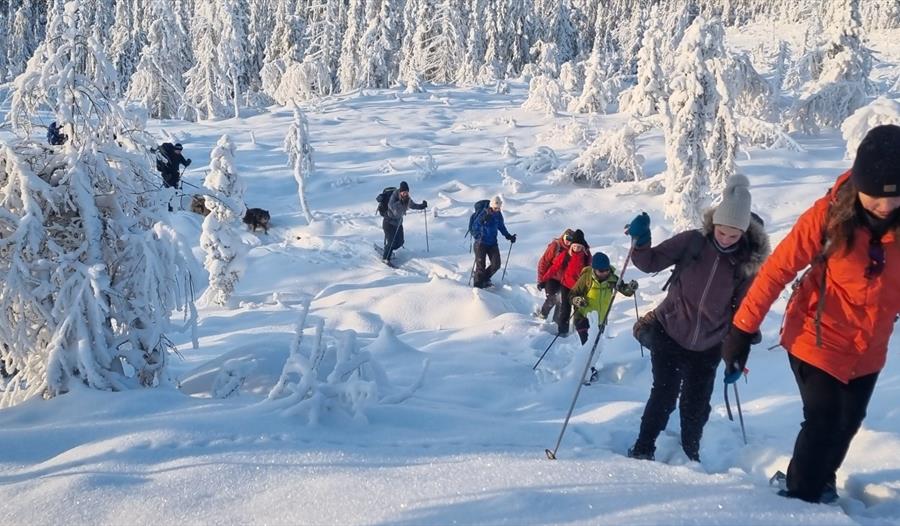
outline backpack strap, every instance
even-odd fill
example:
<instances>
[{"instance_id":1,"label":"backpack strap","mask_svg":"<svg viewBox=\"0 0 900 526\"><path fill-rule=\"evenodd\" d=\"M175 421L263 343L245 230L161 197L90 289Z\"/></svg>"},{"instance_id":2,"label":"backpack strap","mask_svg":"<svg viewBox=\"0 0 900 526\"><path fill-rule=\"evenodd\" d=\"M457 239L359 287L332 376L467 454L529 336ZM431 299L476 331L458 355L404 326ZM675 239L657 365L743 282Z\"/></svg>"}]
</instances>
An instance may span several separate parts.
<instances>
[{"instance_id":1,"label":"backpack strap","mask_svg":"<svg viewBox=\"0 0 900 526\"><path fill-rule=\"evenodd\" d=\"M675 264L675 266L666 282L662 287L661 291L666 291L671 283L677 279L686 265L691 264L698 259L704 247L706 240L706 236L702 234L699 230L695 230L696 234L690 241L688 245Z\"/></svg>"},{"instance_id":2,"label":"backpack strap","mask_svg":"<svg viewBox=\"0 0 900 526\"><path fill-rule=\"evenodd\" d=\"M820 237L820 250L813 260L812 266L819 264L822 268L821 277L819 285L819 292L814 323L816 332L816 346L821 348L821 320L825 305L825 301L827 270L827 250L829 243L827 232L828 223L834 203L834 198L830 198L828 203ZM830 195L831 189L828 190Z\"/></svg>"}]
</instances>

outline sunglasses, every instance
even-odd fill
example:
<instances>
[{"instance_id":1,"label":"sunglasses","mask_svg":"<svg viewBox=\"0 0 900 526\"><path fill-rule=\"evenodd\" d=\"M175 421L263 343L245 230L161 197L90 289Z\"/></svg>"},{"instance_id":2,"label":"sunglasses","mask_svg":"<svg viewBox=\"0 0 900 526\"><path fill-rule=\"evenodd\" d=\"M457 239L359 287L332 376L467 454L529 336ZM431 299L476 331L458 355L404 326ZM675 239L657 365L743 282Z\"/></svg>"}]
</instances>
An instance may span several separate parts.
<instances>
[{"instance_id":1,"label":"sunglasses","mask_svg":"<svg viewBox=\"0 0 900 526\"><path fill-rule=\"evenodd\" d=\"M873 237L871 241L870 241L868 254L869 258L869 263L865 270L865 277L868 279L872 279L877 277L883 272L885 265L885 255L884 248L881 242L880 238Z\"/></svg>"}]
</instances>

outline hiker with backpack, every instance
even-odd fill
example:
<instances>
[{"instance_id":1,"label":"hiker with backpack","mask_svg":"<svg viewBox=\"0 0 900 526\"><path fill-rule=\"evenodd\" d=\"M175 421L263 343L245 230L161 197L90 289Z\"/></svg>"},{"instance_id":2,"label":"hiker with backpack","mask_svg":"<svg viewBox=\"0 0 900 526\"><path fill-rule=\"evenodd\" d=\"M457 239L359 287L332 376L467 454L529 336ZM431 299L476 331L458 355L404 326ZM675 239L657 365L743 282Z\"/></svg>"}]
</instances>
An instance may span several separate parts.
<instances>
[{"instance_id":1,"label":"hiker with backpack","mask_svg":"<svg viewBox=\"0 0 900 526\"><path fill-rule=\"evenodd\" d=\"M607 255L601 252L592 255L591 265L583 268L576 283L569 292L572 304L575 309L573 323L583 346L588 341L589 321L587 317L590 312L597 312L600 323L605 320L610 307L614 289L629 297L633 296L638 288L638 284L634 279L627 283L620 281Z\"/></svg>"},{"instance_id":2,"label":"hiker with backpack","mask_svg":"<svg viewBox=\"0 0 900 526\"><path fill-rule=\"evenodd\" d=\"M583 269L591 264L591 255L589 251L589 247L581 230L574 230L569 248L555 256L550 266L540 278L540 281L547 283L554 279L560 283L560 302L556 318L559 337L568 337L572 307L570 290L574 287L580 276Z\"/></svg>"},{"instance_id":3,"label":"hiker with backpack","mask_svg":"<svg viewBox=\"0 0 900 526\"><path fill-rule=\"evenodd\" d=\"M550 311L556 307L555 318L558 317L559 311L561 287L559 280L552 278L546 281L542 281L542 277L551 266L556 256L560 253L568 250L571 244L574 231L570 229L566 229L559 238L555 238L550 242L539 260L537 267L537 286L538 290L543 290L545 294L545 300L538 312L535 314L542 319L546 319L549 315Z\"/></svg>"},{"instance_id":4,"label":"hiker with backpack","mask_svg":"<svg viewBox=\"0 0 900 526\"><path fill-rule=\"evenodd\" d=\"M659 272L674 265L673 275L665 287L667 294L662 303L636 323L635 334L643 345L650 349L653 381L650 395L642 416L639 435L627 454L631 458L653 460L658 436L665 428L678 399L680 413L682 450L691 461L698 461L703 428L708 420L715 376L721 355L721 346L730 326L733 313L769 251L769 241L762 224L751 216L751 198L748 179L741 174L729 178L720 204L704 214L702 228L677 234L654 247L651 246L650 218L645 212L637 216L625 229L633 240L632 261L637 268L647 273Z\"/></svg>"},{"instance_id":5,"label":"hiker with backpack","mask_svg":"<svg viewBox=\"0 0 900 526\"><path fill-rule=\"evenodd\" d=\"M516 235L508 233L501 210L503 203L501 197L498 195L493 197L485 207L471 220L470 225L474 242L475 263L474 278L474 287L483 288L492 286L491 277L500 269L501 261L497 237L498 231L513 245L516 241ZM486 267L486 259L490 259L490 266Z\"/></svg>"},{"instance_id":6,"label":"hiker with backpack","mask_svg":"<svg viewBox=\"0 0 900 526\"><path fill-rule=\"evenodd\" d=\"M809 267L795 285L785 311L780 337L800 392L804 420L796 439L782 495L811 502L829 502L837 499L836 472L844 460L852 440L861 425L880 371L885 365L889 341L900 310L900 126L884 125L871 129L860 144L851 170L841 175L831 189L804 212L765 264L739 307L722 349L727 383L738 380L745 368L754 332L758 331L773 302L802 269Z\"/></svg>"},{"instance_id":7,"label":"hiker with backpack","mask_svg":"<svg viewBox=\"0 0 900 526\"><path fill-rule=\"evenodd\" d=\"M179 143L174 144L166 142L160 145L157 151L157 158L156 163L157 169L162 175L164 188L180 188L180 166L188 167L191 163L191 159L185 159L182 154L183 146Z\"/></svg>"},{"instance_id":8,"label":"hiker with backpack","mask_svg":"<svg viewBox=\"0 0 900 526\"><path fill-rule=\"evenodd\" d=\"M384 246L382 254L382 258L385 263L390 264L393 251L403 246L404 242L403 219L408 209L423 210L427 208L427 201L423 200L420 205L411 200L408 183L403 180L397 188L390 192L390 188L386 188L378 198L379 205L378 210L383 218L382 226L384 234ZM390 197L385 196L389 191Z\"/></svg>"},{"instance_id":9,"label":"hiker with backpack","mask_svg":"<svg viewBox=\"0 0 900 526\"><path fill-rule=\"evenodd\" d=\"M62 127L58 125L56 121L51 122L47 129L47 138L48 144L53 145L63 145L68 140L68 136L62 132Z\"/></svg>"}]
</instances>

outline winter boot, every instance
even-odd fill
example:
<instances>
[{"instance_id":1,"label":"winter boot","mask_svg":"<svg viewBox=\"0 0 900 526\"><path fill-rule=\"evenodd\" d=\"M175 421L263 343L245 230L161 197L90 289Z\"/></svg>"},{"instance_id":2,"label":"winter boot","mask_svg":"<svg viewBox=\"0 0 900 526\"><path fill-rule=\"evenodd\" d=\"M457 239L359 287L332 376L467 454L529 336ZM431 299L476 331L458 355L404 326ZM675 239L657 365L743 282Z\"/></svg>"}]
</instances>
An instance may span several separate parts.
<instances>
[{"instance_id":1,"label":"winter boot","mask_svg":"<svg viewBox=\"0 0 900 526\"><path fill-rule=\"evenodd\" d=\"M629 448L626 455L630 458L641 460L647 460L651 461L655 460L654 451L650 450L640 449L638 447L636 443L634 447Z\"/></svg>"}]
</instances>

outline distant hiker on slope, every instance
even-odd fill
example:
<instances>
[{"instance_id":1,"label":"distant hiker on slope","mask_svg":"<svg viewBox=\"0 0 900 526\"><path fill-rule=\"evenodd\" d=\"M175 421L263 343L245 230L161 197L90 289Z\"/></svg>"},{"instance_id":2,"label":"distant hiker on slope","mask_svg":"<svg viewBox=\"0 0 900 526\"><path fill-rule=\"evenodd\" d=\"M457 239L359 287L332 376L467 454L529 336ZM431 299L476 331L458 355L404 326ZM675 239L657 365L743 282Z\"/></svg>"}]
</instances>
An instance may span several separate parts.
<instances>
[{"instance_id":1,"label":"distant hiker on slope","mask_svg":"<svg viewBox=\"0 0 900 526\"><path fill-rule=\"evenodd\" d=\"M538 290L543 290L545 294L545 300L537 314L542 319L546 319L550 312L556 307L555 315L558 315L559 311L561 285L558 279L552 278L546 281L541 281L542 277L552 264L556 256L560 253L568 250L571 244L572 238L574 232L570 229L566 229L560 237L552 240L548 245L540 259L537 266L537 286Z\"/></svg>"},{"instance_id":2,"label":"distant hiker on slope","mask_svg":"<svg viewBox=\"0 0 900 526\"><path fill-rule=\"evenodd\" d=\"M402 181L399 186L390 196L382 224L384 235L384 246L382 258L385 263L390 263L393 251L403 246L404 242L403 218L409 209L422 210L427 208L427 201L423 200L420 205L411 200L409 186L406 181Z\"/></svg>"},{"instance_id":3,"label":"distant hiker on slope","mask_svg":"<svg viewBox=\"0 0 900 526\"><path fill-rule=\"evenodd\" d=\"M539 281L548 282L556 279L560 284L561 297L556 318L559 337L564 337L568 336L571 313L571 300L570 289L575 286L583 268L590 265L591 259L589 247L581 230L575 230L568 250L558 253L547 270Z\"/></svg>"},{"instance_id":4,"label":"distant hiker on slope","mask_svg":"<svg viewBox=\"0 0 900 526\"><path fill-rule=\"evenodd\" d=\"M747 361L753 333L757 331L774 301L801 270L809 266L794 289L785 312L780 342L786 349L803 404L804 421L797 436L782 495L811 502L836 501L836 471L841 465L862 422L879 373L885 364L889 341L900 309L900 126L884 125L871 129L859 146L852 169L840 176L834 186L801 215L792 229L767 260L739 308L722 350L727 382L737 380Z\"/></svg>"},{"instance_id":5,"label":"distant hiker on slope","mask_svg":"<svg viewBox=\"0 0 900 526\"><path fill-rule=\"evenodd\" d=\"M63 145L68 139L68 135L64 134L61 126L58 126L56 120L48 126L47 131L47 140L50 145Z\"/></svg>"},{"instance_id":6,"label":"distant hiker on slope","mask_svg":"<svg viewBox=\"0 0 900 526\"><path fill-rule=\"evenodd\" d=\"M510 234L506 228L501 210L503 202L499 195L493 197L490 201L489 206L484 208L475 218L472 225L472 233L474 240L475 266L474 277L474 287L481 288L492 286L490 279L501 268L501 260L497 238L498 230L511 243L516 243L516 235ZM490 260L490 266L485 268L487 258Z\"/></svg>"},{"instance_id":7,"label":"distant hiker on slope","mask_svg":"<svg viewBox=\"0 0 900 526\"><path fill-rule=\"evenodd\" d=\"M721 204L705 213L703 228L680 233L651 248L650 219L646 213L637 216L625 230L634 241L633 261L636 267L647 273L658 272L675 265L666 297L651 315L642 317L634 331L644 345L650 349L653 379L652 389L643 413L638 438L627 454L633 458L654 460L656 438L665 428L678 398L681 421L681 445L688 458L698 462L702 432L710 413L710 401L724 337L728 331L735 309L769 251L769 241L760 222L751 219L751 197L747 178L737 174L728 181Z\"/></svg>"},{"instance_id":8,"label":"distant hiker on slope","mask_svg":"<svg viewBox=\"0 0 900 526\"><path fill-rule=\"evenodd\" d=\"M164 187L171 188L180 188L180 165L187 167L191 164L191 159L185 159L182 154L183 148L181 144L164 143L157 149L157 169L162 175Z\"/></svg>"},{"instance_id":9,"label":"distant hiker on slope","mask_svg":"<svg viewBox=\"0 0 900 526\"><path fill-rule=\"evenodd\" d=\"M583 268L577 281L570 291L571 302L575 309L573 323L583 346L587 341L590 324L587 317L590 312L597 312L600 324L604 320L609 310L614 288L626 296L633 296L638 287L638 283L634 279L628 283L620 282L606 254L600 252L593 254L590 266Z\"/></svg>"}]
</instances>

